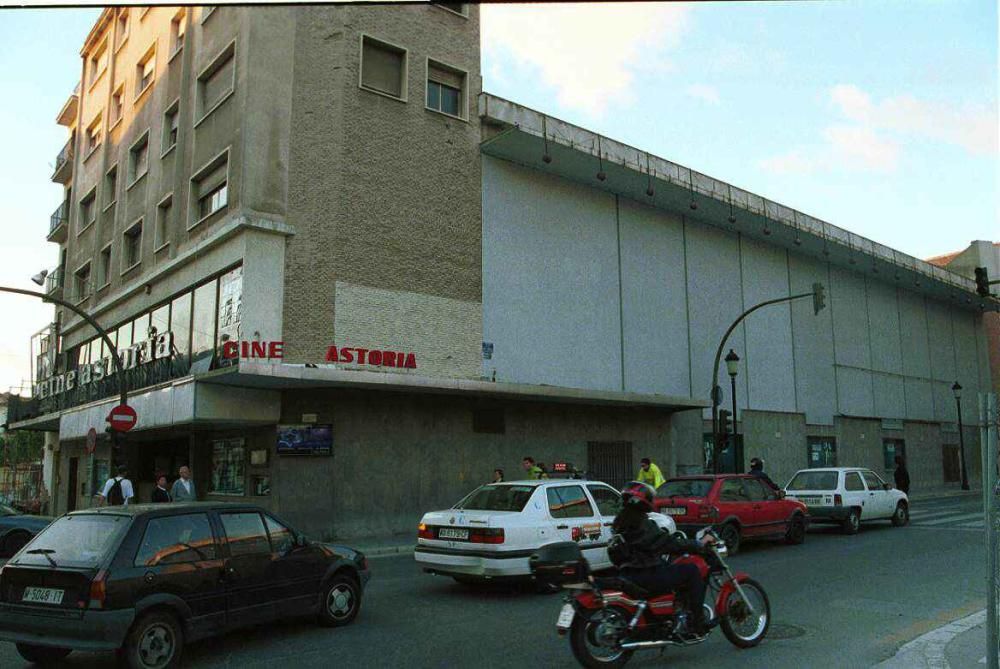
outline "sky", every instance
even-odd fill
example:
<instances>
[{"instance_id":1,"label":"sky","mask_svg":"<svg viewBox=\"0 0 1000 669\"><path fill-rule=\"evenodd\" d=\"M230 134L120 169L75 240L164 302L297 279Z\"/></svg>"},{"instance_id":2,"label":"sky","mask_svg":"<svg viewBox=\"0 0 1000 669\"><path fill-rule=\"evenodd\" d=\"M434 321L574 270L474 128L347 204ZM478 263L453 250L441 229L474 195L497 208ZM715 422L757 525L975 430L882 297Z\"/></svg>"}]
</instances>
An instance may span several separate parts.
<instances>
[{"instance_id":1,"label":"sky","mask_svg":"<svg viewBox=\"0 0 1000 669\"><path fill-rule=\"evenodd\" d=\"M924 258L961 249L974 239L1000 240L997 200L997 3L993 0L841 0L808 2L682 3L482 6L481 11L483 89L716 177L915 256ZM62 187L49 181L55 158L69 134L54 118L79 79L79 48L100 11L95 9L0 10L0 122L8 134L0 160L0 285L32 289L29 276L57 264L58 245L45 242L49 217L60 201ZM52 308L31 298L0 294L0 391L19 386L30 376L29 337L52 319Z\"/></svg>"}]
</instances>

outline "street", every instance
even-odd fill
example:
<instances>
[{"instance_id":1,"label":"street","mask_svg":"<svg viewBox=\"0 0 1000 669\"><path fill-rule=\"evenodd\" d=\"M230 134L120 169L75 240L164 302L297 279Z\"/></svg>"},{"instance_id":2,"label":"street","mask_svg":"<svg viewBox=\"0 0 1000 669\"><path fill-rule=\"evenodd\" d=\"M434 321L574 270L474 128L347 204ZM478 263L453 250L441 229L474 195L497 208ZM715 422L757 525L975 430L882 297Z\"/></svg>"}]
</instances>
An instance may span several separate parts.
<instances>
[{"instance_id":1,"label":"street","mask_svg":"<svg viewBox=\"0 0 1000 669\"><path fill-rule=\"evenodd\" d=\"M716 631L706 643L692 648L637 653L629 666L646 667L744 666L803 667L868 667L892 655L899 645L941 624L981 609L985 602L983 533L978 496L914 502L912 525L895 529L886 521L863 526L858 536L843 536L836 527L813 527L803 546L748 544L730 563L762 583L770 598L773 616L769 637L757 648L741 652ZM562 596L535 594L527 589L463 587L445 578L421 574L410 556L372 559L373 576L359 620L345 629L326 630L304 620L241 631L187 648L185 666L196 668L227 667L272 667L291 662L298 667L376 667L491 667L576 666L566 639L555 635L555 622ZM108 666L114 658L109 654L72 654L65 665L75 667ZM0 645L0 667L26 667L11 643Z\"/></svg>"}]
</instances>

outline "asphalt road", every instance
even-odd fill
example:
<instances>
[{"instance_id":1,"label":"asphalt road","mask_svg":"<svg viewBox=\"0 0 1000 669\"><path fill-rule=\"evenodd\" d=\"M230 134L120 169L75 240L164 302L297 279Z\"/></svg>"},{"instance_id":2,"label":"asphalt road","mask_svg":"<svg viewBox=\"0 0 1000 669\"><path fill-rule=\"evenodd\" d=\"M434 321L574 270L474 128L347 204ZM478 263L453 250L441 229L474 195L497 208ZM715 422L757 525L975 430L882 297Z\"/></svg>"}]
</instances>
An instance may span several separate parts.
<instances>
[{"instance_id":1,"label":"asphalt road","mask_svg":"<svg viewBox=\"0 0 1000 669\"><path fill-rule=\"evenodd\" d=\"M887 521L865 525L857 536L844 536L831 526L812 528L803 546L749 544L729 562L761 582L769 594L773 617L770 636L756 649L738 650L716 631L706 643L690 648L636 653L629 667L763 666L780 667L868 667L892 655L900 644L951 620L983 608L985 599L983 530L968 526L982 503L976 497L915 502L913 525L894 529ZM190 646L184 666L195 668L238 667L245 669L284 666L307 667L575 667L567 640L555 634L555 623L562 597L509 588L470 589L445 578L422 574L408 556L373 559L373 576L360 617L350 627L329 631L303 619L255 628ZM71 667L103 667L113 663L111 654L72 654L65 663ZM0 667L26 667L12 644L0 643Z\"/></svg>"}]
</instances>

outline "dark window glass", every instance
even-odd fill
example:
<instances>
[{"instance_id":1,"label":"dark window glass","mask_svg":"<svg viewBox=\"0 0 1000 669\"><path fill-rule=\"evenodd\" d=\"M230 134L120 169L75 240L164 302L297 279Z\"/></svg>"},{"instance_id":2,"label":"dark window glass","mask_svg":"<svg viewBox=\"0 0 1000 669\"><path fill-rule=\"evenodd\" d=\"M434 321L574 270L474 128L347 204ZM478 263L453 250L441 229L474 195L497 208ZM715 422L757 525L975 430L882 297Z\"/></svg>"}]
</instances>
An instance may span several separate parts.
<instances>
[{"instance_id":1,"label":"dark window glass","mask_svg":"<svg viewBox=\"0 0 1000 669\"><path fill-rule=\"evenodd\" d=\"M766 501L769 497L762 483L756 480L746 479L743 483L750 501Z\"/></svg>"},{"instance_id":2,"label":"dark window glass","mask_svg":"<svg viewBox=\"0 0 1000 669\"><path fill-rule=\"evenodd\" d=\"M905 459L905 442L901 439L883 439L884 459L884 467L888 470L894 470L896 466L895 459L898 455Z\"/></svg>"},{"instance_id":3,"label":"dark window glass","mask_svg":"<svg viewBox=\"0 0 1000 669\"><path fill-rule=\"evenodd\" d=\"M500 484L498 485L485 485L474 491L453 507L459 509L494 511L513 511L518 512L522 510L535 490L534 486Z\"/></svg>"},{"instance_id":4,"label":"dark window glass","mask_svg":"<svg viewBox=\"0 0 1000 669\"><path fill-rule=\"evenodd\" d=\"M657 496L662 497L669 497L673 496L684 497L706 497L709 493L713 484L713 479L681 479L679 480L670 480L661 485L657 492Z\"/></svg>"},{"instance_id":5,"label":"dark window glass","mask_svg":"<svg viewBox=\"0 0 1000 669\"><path fill-rule=\"evenodd\" d=\"M36 536L28 545L27 550L50 550L49 556L61 566L74 566L95 567L102 562L115 545L122 532L130 525L132 519L126 516L90 514L64 516L56 520ZM50 569L51 565L45 554L22 552L17 560L17 564L26 564Z\"/></svg>"},{"instance_id":6,"label":"dark window glass","mask_svg":"<svg viewBox=\"0 0 1000 669\"><path fill-rule=\"evenodd\" d=\"M836 467L836 442L834 438L830 437L808 437L808 461L807 466L811 468L832 467Z\"/></svg>"},{"instance_id":7,"label":"dark window glass","mask_svg":"<svg viewBox=\"0 0 1000 669\"><path fill-rule=\"evenodd\" d=\"M553 518L569 518L590 517L594 516L594 511L581 486L566 486L562 487L551 487L546 490L550 513Z\"/></svg>"},{"instance_id":8,"label":"dark window glass","mask_svg":"<svg viewBox=\"0 0 1000 669\"><path fill-rule=\"evenodd\" d=\"M294 546L294 536L291 530L269 516L265 516L266 525L270 538L272 549L275 552L283 554L289 552Z\"/></svg>"},{"instance_id":9,"label":"dark window glass","mask_svg":"<svg viewBox=\"0 0 1000 669\"><path fill-rule=\"evenodd\" d=\"M792 491L825 490L836 490L838 482L838 473L835 471L804 471L796 474L787 486L787 490Z\"/></svg>"},{"instance_id":10,"label":"dark window glass","mask_svg":"<svg viewBox=\"0 0 1000 669\"><path fill-rule=\"evenodd\" d=\"M173 564L215 559L218 557L216 544L207 515L203 514L189 514L151 519L147 525L143 538L134 561L135 566L153 567L162 564Z\"/></svg>"},{"instance_id":11,"label":"dark window glass","mask_svg":"<svg viewBox=\"0 0 1000 669\"><path fill-rule=\"evenodd\" d=\"M231 556L271 553L271 546L261 516L257 513L225 513L220 515L225 532Z\"/></svg>"},{"instance_id":12,"label":"dark window glass","mask_svg":"<svg viewBox=\"0 0 1000 669\"><path fill-rule=\"evenodd\" d=\"M245 452L243 439L229 439L212 441L212 462L210 484L210 491L217 494L234 495L245 495Z\"/></svg>"},{"instance_id":13,"label":"dark window glass","mask_svg":"<svg viewBox=\"0 0 1000 669\"><path fill-rule=\"evenodd\" d=\"M216 317L216 293L217 281L214 280L194 290L194 299L192 329L192 344L191 349L192 359L195 361L206 356L211 356L214 349Z\"/></svg>"},{"instance_id":14,"label":"dark window glass","mask_svg":"<svg viewBox=\"0 0 1000 669\"><path fill-rule=\"evenodd\" d=\"M615 516L621 510L622 502L621 494L617 491L606 486L596 485L589 485L588 489L597 505L600 515L605 516Z\"/></svg>"},{"instance_id":15,"label":"dark window glass","mask_svg":"<svg viewBox=\"0 0 1000 669\"><path fill-rule=\"evenodd\" d=\"M720 501L733 502L743 502L750 501L740 479L728 479L723 481L720 491L719 496Z\"/></svg>"},{"instance_id":16,"label":"dark window glass","mask_svg":"<svg viewBox=\"0 0 1000 669\"><path fill-rule=\"evenodd\" d=\"M848 472L845 477L845 491L864 491L864 486L860 475L856 472Z\"/></svg>"},{"instance_id":17,"label":"dark window glass","mask_svg":"<svg viewBox=\"0 0 1000 669\"><path fill-rule=\"evenodd\" d=\"M870 471L865 471L861 473L869 490L873 491L878 490L884 490L884 482L874 473Z\"/></svg>"}]
</instances>

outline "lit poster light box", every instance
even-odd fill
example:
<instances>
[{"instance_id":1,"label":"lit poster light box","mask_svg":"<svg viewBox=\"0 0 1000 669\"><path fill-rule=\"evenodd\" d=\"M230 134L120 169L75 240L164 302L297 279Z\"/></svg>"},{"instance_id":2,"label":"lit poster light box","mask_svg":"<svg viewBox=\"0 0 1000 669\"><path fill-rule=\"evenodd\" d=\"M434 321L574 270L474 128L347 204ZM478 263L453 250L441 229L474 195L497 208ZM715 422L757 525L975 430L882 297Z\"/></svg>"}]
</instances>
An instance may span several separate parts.
<instances>
[{"instance_id":1,"label":"lit poster light box","mask_svg":"<svg viewBox=\"0 0 1000 669\"><path fill-rule=\"evenodd\" d=\"M332 446L333 442L332 425L302 424L298 425L279 425L277 429L277 446L276 451L278 455L332 455Z\"/></svg>"}]
</instances>

